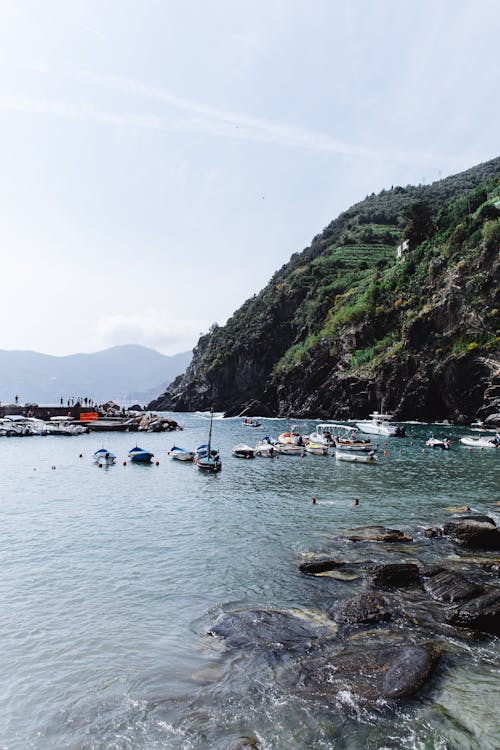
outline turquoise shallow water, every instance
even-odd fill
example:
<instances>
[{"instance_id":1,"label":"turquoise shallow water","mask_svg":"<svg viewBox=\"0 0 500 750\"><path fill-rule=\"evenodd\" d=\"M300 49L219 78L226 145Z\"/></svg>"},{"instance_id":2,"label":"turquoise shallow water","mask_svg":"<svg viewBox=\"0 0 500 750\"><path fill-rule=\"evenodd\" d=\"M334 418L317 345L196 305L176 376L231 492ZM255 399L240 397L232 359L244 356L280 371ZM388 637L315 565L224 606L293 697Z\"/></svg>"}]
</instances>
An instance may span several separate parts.
<instances>
[{"instance_id":1,"label":"turquoise shallow water","mask_svg":"<svg viewBox=\"0 0 500 750\"><path fill-rule=\"evenodd\" d=\"M338 464L333 458L318 457L242 460L231 457L231 447L242 440L253 441L266 433L277 436L289 423L264 419L262 431L242 427L240 420L214 420L214 442L221 450L224 468L219 476L204 476L193 466L171 461L166 454L173 442L191 448L206 440L208 421L205 415L176 415L185 432L137 435L138 444L154 452L160 466L121 465L137 436L119 433L98 437L1 439L0 447L1 506L0 575L0 748L7 750L62 748L81 749L230 748L242 735L257 738L260 748L498 748L498 642L487 639L444 660L432 691L391 713L372 713L352 705L325 705L288 693L280 683L277 665L257 656L228 650L205 633L221 613L244 607L317 608L328 596L346 595L349 585L306 579L296 571L302 555L333 548L335 536L353 525L379 523L405 529L446 520L445 506L467 504L477 511L497 512L499 451L468 451L455 441L464 430L444 428L455 440L448 454L422 448L430 428L410 425L408 438L377 441L387 453L376 466ZM117 454L118 465L101 470L91 462L91 453L103 444ZM302 422L302 432L311 432L315 422Z\"/></svg>"}]
</instances>

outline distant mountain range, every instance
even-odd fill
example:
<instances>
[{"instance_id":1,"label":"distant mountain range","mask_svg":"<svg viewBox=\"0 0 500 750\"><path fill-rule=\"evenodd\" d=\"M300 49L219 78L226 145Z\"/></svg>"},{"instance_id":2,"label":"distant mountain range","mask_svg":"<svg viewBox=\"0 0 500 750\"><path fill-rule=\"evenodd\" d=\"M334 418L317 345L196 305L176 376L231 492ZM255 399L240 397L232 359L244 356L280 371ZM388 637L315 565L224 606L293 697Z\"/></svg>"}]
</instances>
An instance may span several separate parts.
<instances>
[{"instance_id":1,"label":"distant mountain range","mask_svg":"<svg viewBox=\"0 0 500 750\"><path fill-rule=\"evenodd\" d=\"M67 398L87 397L99 402L110 400L145 403L164 388L174 378L185 370L192 357L192 352L184 352L171 356L163 355L153 349L136 345L115 346L92 354L77 354L65 356L53 356L31 351L16 351L0 350L0 402L13 403L17 394L21 404L32 402L40 404L58 403L62 397L66 403Z\"/></svg>"}]
</instances>

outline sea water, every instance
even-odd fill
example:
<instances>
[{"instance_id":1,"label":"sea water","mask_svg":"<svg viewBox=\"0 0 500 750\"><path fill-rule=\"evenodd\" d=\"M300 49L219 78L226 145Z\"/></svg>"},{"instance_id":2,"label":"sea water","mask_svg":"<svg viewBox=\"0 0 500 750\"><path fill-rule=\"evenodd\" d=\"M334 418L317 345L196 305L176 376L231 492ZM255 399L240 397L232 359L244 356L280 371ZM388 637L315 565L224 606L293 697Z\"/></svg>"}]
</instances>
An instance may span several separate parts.
<instances>
[{"instance_id":1,"label":"sea water","mask_svg":"<svg viewBox=\"0 0 500 750\"><path fill-rule=\"evenodd\" d=\"M173 443L192 450L207 439L209 422L206 414L174 415L185 431L159 434L140 433L0 439L0 748L7 750L113 750L233 748L244 738L263 749L340 748L467 748L488 750L499 747L498 699L499 651L497 639L485 639L442 660L431 690L403 705L382 712L360 707L349 694L330 703L284 688L278 665L255 653L228 649L206 633L221 614L244 608L315 609L349 593L349 583L309 579L298 573L298 563L309 554L334 549L334 538L355 525L381 524L413 531L419 525L442 524L450 515L447 506L466 505L479 512L497 512L500 450L470 451L456 442L466 430L434 425L432 432L453 437L452 448L446 452L424 448L431 427L410 424L405 438L378 438L379 462L372 466L337 462L333 457L314 456L245 460L231 456L231 446L242 441L252 444L266 433L275 437L290 426L283 420L263 420L261 429L243 427L241 420L214 419L213 443L221 452L223 467L220 474L205 476L192 465L171 460L166 454ZM160 465L122 464L135 444L152 451ZM117 454L116 466L99 468L92 460L93 451L103 446ZM315 422L300 422L303 435L314 430Z\"/></svg>"}]
</instances>

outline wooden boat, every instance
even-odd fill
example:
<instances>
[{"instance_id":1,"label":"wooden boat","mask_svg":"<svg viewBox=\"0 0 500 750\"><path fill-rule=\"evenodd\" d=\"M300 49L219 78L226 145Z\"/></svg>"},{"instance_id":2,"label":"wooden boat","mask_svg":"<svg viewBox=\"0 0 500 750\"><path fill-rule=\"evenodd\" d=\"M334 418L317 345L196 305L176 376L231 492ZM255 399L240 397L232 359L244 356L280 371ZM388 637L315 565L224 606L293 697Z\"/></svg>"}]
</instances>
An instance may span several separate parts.
<instances>
[{"instance_id":1,"label":"wooden boat","mask_svg":"<svg viewBox=\"0 0 500 750\"><path fill-rule=\"evenodd\" d=\"M210 413L210 424L207 444L199 446L196 452L195 462L198 468L206 473L216 473L220 471L222 467L221 458L220 460L219 452L211 447L212 426L213 420L213 408Z\"/></svg>"},{"instance_id":2,"label":"wooden boat","mask_svg":"<svg viewBox=\"0 0 500 750\"><path fill-rule=\"evenodd\" d=\"M371 464L376 463L377 459L375 452L364 453L362 452L345 452L336 450L335 454L336 460L357 463Z\"/></svg>"},{"instance_id":3,"label":"wooden boat","mask_svg":"<svg viewBox=\"0 0 500 750\"><path fill-rule=\"evenodd\" d=\"M336 437L334 439L335 447L339 450L353 452L369 452L377 450L377 445L368 440L360 440L353 437L344 439Z\"/></svg>"},{"instance_id":4,"label":"wooden boat","mask_svg":"<svg viewBox=\"0 0 500 750\"><path fill-rule=\"evenodd\" d=\"M150 463L152 458L154 457L154 454L137 446L129 451L128 456L131 461L138 463Z\"/></svg>"},{"instance_id":5,"label":"wooden boat","mask_svg":"<svg viewBox=\"0 0 500 750\"><path fill-rule=\"evenodd\" d=\"M93 454L93 460L99 465L103 465L107 466L115 464L116 460L116 456L110 451L102 447Z\"/></svg>"},{"instance_id":6,"label":"wooden boat","mask_svg":"<svg viewBox=\"0 0 500 750\"><path fill-rule=\"evenodd\" d=\"M172 446L168 454L172 459L181 461L186 462L191 462L195 459L196 451L190 451L177 446Z\"/></svg>"},{"instance_id":7,"label":"wooden boat","mask_svg":"<svg viewBox=\"0 0 500 750\"><path fill-rule=\"evenodd\" d=\"M236 457L248 459L250 458L254 458L254 449L247 445L243 443L238 443L240 444L235 445L232 450L232 454Z\"/></svg>"},{"instance_id":8,"label":"wooden boat","mask_svg":"<svg viewBox=\"0 0 500 750\"><path fill-rule=\"evenodd\" d=\"M305 452L305 447L288 443L282 443L278 441L274 446L276 452L282 455L294 456L298 456L303 457Z\"/></svg>"}]
</instances>

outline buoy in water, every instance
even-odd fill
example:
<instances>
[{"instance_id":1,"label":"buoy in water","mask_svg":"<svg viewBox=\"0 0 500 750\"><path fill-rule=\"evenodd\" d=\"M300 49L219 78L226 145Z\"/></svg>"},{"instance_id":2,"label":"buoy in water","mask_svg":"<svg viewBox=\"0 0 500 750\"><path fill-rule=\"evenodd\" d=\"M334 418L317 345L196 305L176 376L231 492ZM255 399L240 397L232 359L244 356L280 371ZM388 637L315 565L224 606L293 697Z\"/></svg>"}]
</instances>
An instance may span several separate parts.
<instances>
[{"instance_id":1,"label":"buoy in water","mask_svg":"<svg viewBox=\"0 0 500 750\"><path fill-rule=\"evenodd\" d=\"M159 461L156 461L155 464L157 466L159 466Z\"/></svg>"},{"instance_id":2,"label":"buoy in water","mask_svg":"<svg viewBox=\"0 0 500 750\"><path fill-rule=\"evenodd\" d=\"M98 466L100 468L102 468L102 463L99 463Z\"/></svg>"},{"instance_id":3,"label":"buoy in water","mask_svg":"<svg viewBox=\"0 0 500 750\"><path fill-rule=\"evenodd\" d=\"M388 455L386 450L384 450L383 453L384 456L387 456Z\"/></svg>"},{"instance_id":4,"label":"buoy in water","mask_svg":"<svg viewBox=\"0 0 500 750\"><path fill-rule=\"evenodd\" d=\"M56 466L54 465L51 466L52 470L55 470L56 468Z\"/></svg>"},{"instance_id":5,"label":"buoy in water","mask_svg":"<svg viewBox=\"0 0 500 750\"><path fill-rule=\"evenodd\" d=\"M81 452L79 455L80 460L82 457L83 459L83 455Z\"/></svg>"},{"instance_id":6,"label":"buoy in water","mask_svg":"<svg viewBox=\"0 0 500 750\"><path fill-rule=\"evenodd\" d=\"M127 462L125 461L123 461L123 466L126 466L127 464Z\"/></svg>"}]
</instances>

